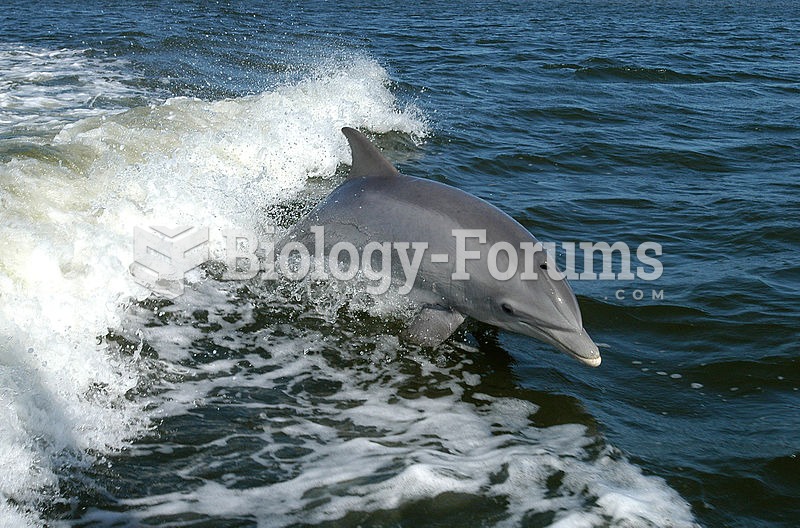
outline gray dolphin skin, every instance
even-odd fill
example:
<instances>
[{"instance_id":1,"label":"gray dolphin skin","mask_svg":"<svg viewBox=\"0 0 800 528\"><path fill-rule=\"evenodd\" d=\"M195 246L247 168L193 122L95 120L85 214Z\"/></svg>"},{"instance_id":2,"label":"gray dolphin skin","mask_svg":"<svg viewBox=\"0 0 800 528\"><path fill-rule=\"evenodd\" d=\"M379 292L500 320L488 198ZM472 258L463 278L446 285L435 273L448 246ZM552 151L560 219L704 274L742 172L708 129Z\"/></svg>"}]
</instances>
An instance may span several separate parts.
<instances>
[{"instance_id":1,"label":"gray dolphin skin","mask_svg":"<svg viewBox=\"0 0 800 528\"><path fill-rule=\"evenodd\" d=\"M370 242L422 242L428 245L409 295L420 310L410 322L401 337L409 341L434 348L448 338L467 316L500 328L539 339L593 367L600 366L601 358L598 349L583 327L581 314L575 296L566 280L554 278L547 272L548 260L544 252L538 251L532 254L537 277L523 276L523 265L513 276L497 278L489 271L487 249L498 242L511 244L516 250L519 263L532 258L521 250L521 243L536 244L536 240L527 229L494 206L464 191L435 181L402 175L363 134L353 128L343 128L351 149L353 161L348 178L328 195L309 215L290 230L278 246L289 242L312 243L315 235L310 230L315 226L324 226L326 253L337 241L346 241L361 249ZM485 242L475 237L462 239L462 247L458 248L454 230L485 230ZM457 270L456 249L476 252L461 261L462 273L469 273L469 279L453 280ZM509 252L494 253L498 268L508 271ZM402 268L398 255L392 252L392 271Z\"/></svg>"}]
</instances>

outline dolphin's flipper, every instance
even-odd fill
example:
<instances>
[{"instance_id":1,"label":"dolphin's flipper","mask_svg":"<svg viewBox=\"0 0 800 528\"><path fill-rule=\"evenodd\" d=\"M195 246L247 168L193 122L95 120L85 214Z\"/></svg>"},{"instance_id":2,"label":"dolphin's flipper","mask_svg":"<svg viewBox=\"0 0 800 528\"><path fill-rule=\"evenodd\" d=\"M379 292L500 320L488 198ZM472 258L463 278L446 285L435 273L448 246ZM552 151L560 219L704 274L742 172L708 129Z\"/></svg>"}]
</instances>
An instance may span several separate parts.
<instances>
[{"instance_id":1,"label":"dolphin's flipper","mask_svg":"<svg viewBox=\"0 0 800 528\"><path fill-rule=\"evenodd\" d=\"M352 163L350 172L348 178L392 176L396 176L400 173L367 138L360 132L352 128L346 127L341 130L346 137L349 143L352 154Z\"/></svg>"},{"instance_id":2,"label":"dolphin's flipper","mask_svg":"<svg viewBox=\"0 0 800 528\"><path fill-rule=\"evenodd\" d=\"M433 348L445 341L466 318L460 313L451 309L437 306L425 306L404 331L402 337L406 340L424 346Z\"/></svg>"}]
</instances>

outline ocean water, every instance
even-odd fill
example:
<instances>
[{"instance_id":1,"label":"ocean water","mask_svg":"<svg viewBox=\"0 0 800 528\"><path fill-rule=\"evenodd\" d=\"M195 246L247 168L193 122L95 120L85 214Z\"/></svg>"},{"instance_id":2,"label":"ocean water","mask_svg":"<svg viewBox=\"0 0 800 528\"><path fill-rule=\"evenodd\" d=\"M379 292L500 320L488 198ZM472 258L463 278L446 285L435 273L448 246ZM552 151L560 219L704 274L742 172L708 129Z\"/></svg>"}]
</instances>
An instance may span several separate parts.
<instances>
[{"instance_id":1,"label":"ocean water","mask_svg":"<svg viewBox=\"0 0 800 528\"><path fill-rule=\"evenodd\" d=\"M795 2L762 1L378 3L246 2L48 3L10 1L0 19L0 526L319 526L792 527L800 524L800 266L800 9ZM170 301L150 294L130 274L135 226L190 225L263 231L267 225L289 226L343 179L351 157L340 127L354 126L368 133L402 172L455 185L502 208L544 241L660 243L664 272L656 281L573 281L587 329L601 346L603 365L592 370L539 342L470 321L446 344L432 351L397 341L404 313L335 284L235 283L217 280L212 265L191 275L184 295Z\"/></svg>"}]
</instances>

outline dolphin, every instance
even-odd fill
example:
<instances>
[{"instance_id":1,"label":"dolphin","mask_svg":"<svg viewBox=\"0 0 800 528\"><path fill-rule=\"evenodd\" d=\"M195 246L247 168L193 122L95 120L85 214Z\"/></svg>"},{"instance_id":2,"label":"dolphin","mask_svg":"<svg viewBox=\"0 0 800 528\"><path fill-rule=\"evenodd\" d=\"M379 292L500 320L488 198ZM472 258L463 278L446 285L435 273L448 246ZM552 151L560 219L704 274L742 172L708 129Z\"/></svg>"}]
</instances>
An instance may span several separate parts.
<instances>
[{"instance_id":1,"label":"dolphin","mask_svg":"<svg viewBox=\"0 0 800 528\"><path fill-rule=\"evenodd\" d=\"M498 208L475 196L451 186L430 180L402 175L361 132L347 127L342 129L352 151L352 164L348 177L283 237L276 248L291 242L310 244L316 235L315 226L324 226L324 245L327 252L337 242L346 241L362 249L370 242L426 242L429 258L421 258L414 282L408 294L419 310L401 334L403 339L428 347L436 347L448 338L467 317L543 341L593 367L600 366L601 359L598 349L583 327L582 318L575 296L565 278L545 271L554 264L542 251L531 253L522 251L522 243L537 244L536 240L528 230ZM517 264L528 260L538 272L533 280L521 265L511 277L490 273L487 248L499 242L507 249L493 254L497 268L510 271L511 248L515 248ZM485 230L485 240L464 235L464 230ZM392 254L392 271L400 268L399 251ZM470 252L460 262L455 253L459 250Z\"/></svg>"}]
</instances>

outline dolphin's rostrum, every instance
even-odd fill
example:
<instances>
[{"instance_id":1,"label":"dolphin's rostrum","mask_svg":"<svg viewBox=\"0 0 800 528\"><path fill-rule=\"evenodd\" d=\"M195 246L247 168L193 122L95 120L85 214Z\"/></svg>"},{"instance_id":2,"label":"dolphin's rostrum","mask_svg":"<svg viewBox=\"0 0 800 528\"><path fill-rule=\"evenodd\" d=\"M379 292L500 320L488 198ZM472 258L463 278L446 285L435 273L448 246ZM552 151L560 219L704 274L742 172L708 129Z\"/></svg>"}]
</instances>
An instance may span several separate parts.
<instances>
[{"instance_id":1,"label":"dolphin's rostrum","mask_svg":"<svg viewBox=\"0 0 800 528\"><path fill-rule=\"evenodd\" d=\"M362 248L370 242L427 242L428 255L448 256L447 261L442 258L423 258L409 296L421 308L401 336L410 341L433 347L446 340L467 317L542 340L591 366L602 363L598 348L583 328L581 314L575 297L567 282L542 270L534 280L520 270L511 276L498 279L489 272L486 248L501 242L505 248L516 248L518 262L532 258L519 248L538 243L530 232L509 216L490 204L468 193L438 182L402 175L363 134L353 128L343 128L343 132L351 147L353 161L348 179L337 187L304 219L287 234L283 241L311 242L313 226L324 226L326 252L338 241L346 241ZM473 252L469 258L461 260L461 276L469 275L469 280L455 280L458 261L455 254L458 249ZM453 234L465 230L480 230L485 233L485 240L462 237L460 241ZM547 270L548 260L543 251L532 254L536 269ZM500 252L493 255L499 266L507 270L510 253Z\"/></svg>"}]
</instances>

